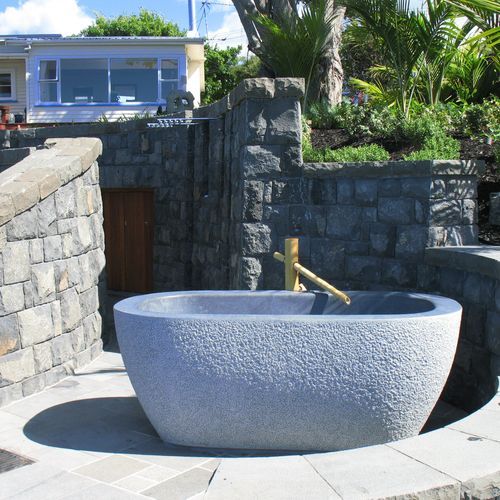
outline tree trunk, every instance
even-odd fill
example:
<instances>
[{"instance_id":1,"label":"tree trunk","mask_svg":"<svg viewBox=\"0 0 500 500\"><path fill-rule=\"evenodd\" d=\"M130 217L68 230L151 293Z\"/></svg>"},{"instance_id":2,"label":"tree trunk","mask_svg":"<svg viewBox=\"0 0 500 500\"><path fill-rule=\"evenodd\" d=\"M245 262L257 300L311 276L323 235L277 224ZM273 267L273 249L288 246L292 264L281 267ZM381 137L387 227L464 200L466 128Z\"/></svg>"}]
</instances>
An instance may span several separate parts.
<instances>
[{"instance_id":1,"label":"tree trunk","mask_svg":"<svg viewBox=\"0 0 500 500\"><path fill-rule=\"evenodd\" d=\"M345 11L345 7L331 5L335 16L333 28L327 52L321 59L318 68L316 78L312 79L310 94L312 100L324 102L331 106L340 103L342 99L343 81L343 73L342 64L340 56L340 45Z\"/></svg>"},{"instance_id":2,"label":"tree trunk","mask_svg":"<svg viewBox=\"0 0 500 500\"><path fill-rule=\"evenodd\" d=\"M327 52L321 59L310 89L310 101L323 101L331 105L341 102L343 83L343 71L339 52L344 18L345 8L334 4L334 0L329 0L329 13L333 13L335 17L329 45ZM248 49L256 55L260 57L262 49L261 42L264 33L259 31L259 27L253 22L252 17L260 14L269 16L279 23L279 17L288 15L293 11L297 11L298 0L232 0L238 13L249 42Z\"/></svg>"}]
</instances>

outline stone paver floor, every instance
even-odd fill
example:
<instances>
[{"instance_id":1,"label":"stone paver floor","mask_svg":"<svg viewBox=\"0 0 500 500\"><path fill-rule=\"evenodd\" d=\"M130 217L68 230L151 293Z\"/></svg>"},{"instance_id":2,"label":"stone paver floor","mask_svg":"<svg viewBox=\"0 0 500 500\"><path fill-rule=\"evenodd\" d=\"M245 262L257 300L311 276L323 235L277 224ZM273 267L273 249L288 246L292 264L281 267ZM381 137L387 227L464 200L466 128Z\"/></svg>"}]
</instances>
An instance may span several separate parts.
<instances>
[{"instance_id":1,"label":"stone paver floor","mask_svg":"<svg viewBox=\"0 0 500 500\"><path fill-rule=\"evenodd\" d=\"M96 361L51 388L0 409L0 448L31 458L36 463L0 474L0 499L112 499L147 498L181 500L202 498L215 471L224 457L252 456L252 453L231 453L215 450L196 450L166 446L157 436L140 407L124 367L120 354L105 351ZM292 455L285 463L295 464Z\"/></svg>"}]
</instances>

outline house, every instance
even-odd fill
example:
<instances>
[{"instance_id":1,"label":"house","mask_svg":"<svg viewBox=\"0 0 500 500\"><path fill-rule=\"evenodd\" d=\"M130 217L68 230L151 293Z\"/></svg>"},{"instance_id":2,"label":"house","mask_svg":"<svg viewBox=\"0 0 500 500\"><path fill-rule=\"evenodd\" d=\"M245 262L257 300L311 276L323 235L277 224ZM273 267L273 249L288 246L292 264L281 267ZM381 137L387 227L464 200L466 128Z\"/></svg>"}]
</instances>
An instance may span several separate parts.
<instances>
[{"instance_id":1,"label":"house","mask_svg":"<svg viewBox=\"0 0 500 500\"><path fill-rule=\"evenodd\" d=\"M199 105L201 92L204 88L204 47L202 37L64 37L58 35L14 35L0 37L0 106L9 106L11 113L17 115L16 120L32 123L87 122L103 119L114 120L147 112L155 113L160 105L165 108L168 96L174 90L190 91L193 95L195 106Z\"/></svg>"}]
</instances>

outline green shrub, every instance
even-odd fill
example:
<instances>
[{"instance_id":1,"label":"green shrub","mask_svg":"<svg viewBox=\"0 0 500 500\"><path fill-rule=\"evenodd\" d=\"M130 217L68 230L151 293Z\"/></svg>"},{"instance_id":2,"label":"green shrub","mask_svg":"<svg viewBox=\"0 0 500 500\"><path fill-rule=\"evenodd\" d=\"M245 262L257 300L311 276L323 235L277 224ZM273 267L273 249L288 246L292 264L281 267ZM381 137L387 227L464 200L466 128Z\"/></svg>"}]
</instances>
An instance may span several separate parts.
<instances>
[{"instance_id":1,"label":"green shrub","mask_svg":"<svg viewBox=\"0 0 500 500\"><path fill-rule=\"evenodd\" d=\"M460 158L460 142L453 138L444 134L430 136L424 140L423 147L419 150L404 156L403 159L412 161L421 160L452 160Z\"/></svg>"},{"instance_id":2,"label":"green shrub","mask_svg":"<svg viewBox=\"0 0 500 500\"><path fill-rule=\"evenodd\" d=\"M350 162L373 161L386 161L390 159L389 153L382 147L376 144L370 144L357 147L348 146L333 150L331 149L325 149L324 154L324 162Z\"/></svg>"}]
</instances>

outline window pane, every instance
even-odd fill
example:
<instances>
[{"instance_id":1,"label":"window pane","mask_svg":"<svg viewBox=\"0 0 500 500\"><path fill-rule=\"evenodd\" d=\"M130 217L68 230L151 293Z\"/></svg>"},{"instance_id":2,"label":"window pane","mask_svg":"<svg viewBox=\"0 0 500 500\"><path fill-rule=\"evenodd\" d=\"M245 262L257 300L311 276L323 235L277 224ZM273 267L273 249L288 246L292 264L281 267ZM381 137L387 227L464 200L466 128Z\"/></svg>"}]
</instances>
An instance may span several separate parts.
<instances>
[{"instance_id":1,"label":"window pane","mask_svg":"<svg viewBox=\"0 0 500 500\"><path fill-rule=\"evenodd\" d=\"M40 82L40 102L57 102L57 82Z\"/></svg>"},{"instance_id":2,"label":"window pane","mask_svg":"<svg viewBox=\"0 0 500 500\"><path fill-rule=\"evenodd\" d=\"M161 60L161 78L166 80L173 79L178 79L178 60Z\"/></svg>"},{"instance_id":3,"label":"window pane","mask_svg":"<svg viewBox=\"0 0 500 500\"><path fill-rule=\"evenodd\" d=\"M40 71L39 80L57 80L57 62L54 60L44 60L40 62Z\"/></svg>"},{"instance_id":4,"label":"window pane","mask_svg":"<svg viewBox=\"0 0 500 500\"><path fill-rule=\"evenodd\" d=\"M156 59L111 59L111 102L156 102L158 98L158 72Z\"/></svg>"},{"instance_id":5,"label":"window pane","mask_svg":"<svg viewBox=\"0 0 500 500\"><path fill-rule=\"evenodd\" d=\"M12 96L11 75L10 73L3 73L1 74L0 75L0 98L9 98Z\"/></svg>"},{"instance_id":6,"label":"window pane","mask_svg":"<svg viewBox=\"0 0 500 500\"><path fill-rule=\"evenodd\" d=\"M106 59L64 59L60 61L61 67L61 102L70 103L88 103L97 102L99 103L108 102L108 67Z\"/></svg>"},{"instance_id":7,"label":"window pane","mask_svg":"<svg viewBox=\"0 0 500 500\"><path fill-rule=\"evenodd\" d=\"M161 97L166 100L168 99L168 95L173 91L175 91L179 88L177 82L162 82L161 87Z\"/></svg>"}]
</instances>

